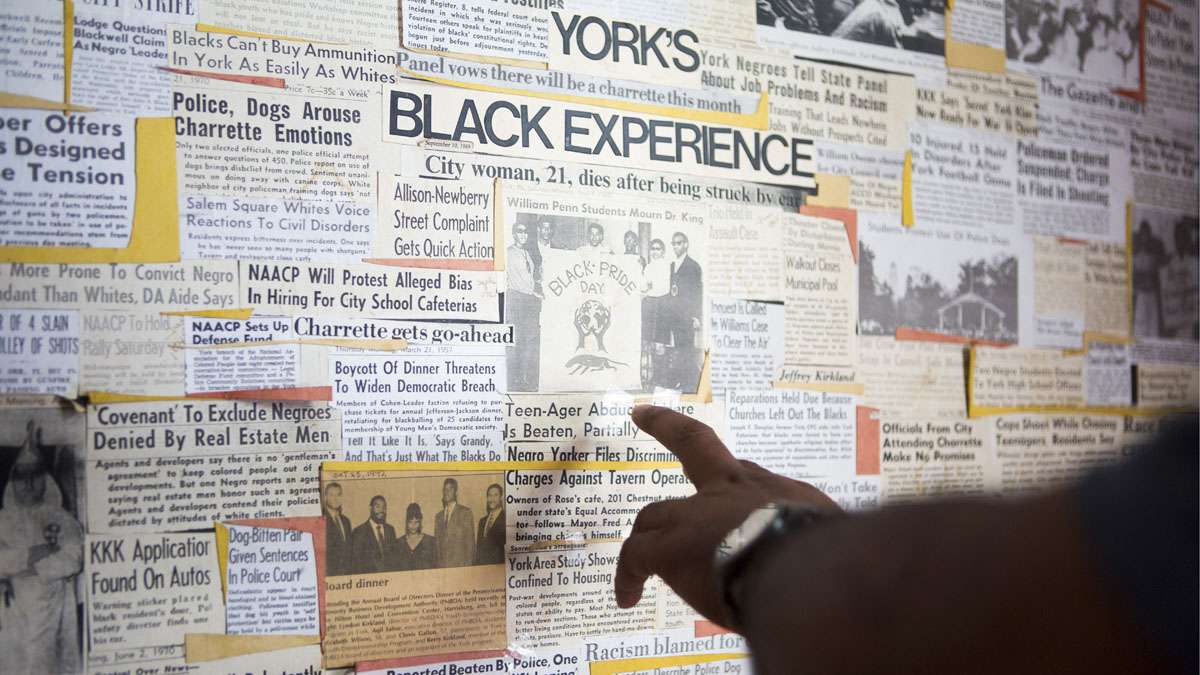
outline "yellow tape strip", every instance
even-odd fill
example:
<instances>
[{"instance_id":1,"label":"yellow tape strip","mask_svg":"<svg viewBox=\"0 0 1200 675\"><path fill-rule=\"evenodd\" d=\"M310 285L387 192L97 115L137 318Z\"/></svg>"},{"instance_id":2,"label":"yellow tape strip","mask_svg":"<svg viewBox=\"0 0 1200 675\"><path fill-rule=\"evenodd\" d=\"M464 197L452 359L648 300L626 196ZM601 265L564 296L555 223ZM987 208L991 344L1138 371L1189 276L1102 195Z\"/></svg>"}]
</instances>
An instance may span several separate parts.
<instances>
[{"instance_id":1,"label":"yellow tape strip","mask_svg":"<svg viewBox=\"0 0 1200 675\"><path fill-rule=\"evenodd\" d=\"M196 31L263 39L273 39L296 42L310 42L316 44L340 44L334 42L311 40L304 38L283 35L240 30L203 23L198 23L194 26Z\"/></svg>"},{"instance_id":2,"label":"yellow tape strip","mask_svg":"<svg viewBox=\"0 0 1200 675\"><path fill-rule=\"evenodd\" d=\"M697 386L697 391L693 394L682 394L679 398L680 402L703 403L711 403L713 400L713 395L711 379L711 351L705 350L704 359L700 375ZM653 404L654 400L654 395L650 394L644 402Z\"/></svg>"},{"instance_id":3,"label":"yellow tape strip","mask_svg":"<svg viewBox=\"0 0 1200 675\"><path fill-rule=\"evenodd\" d=\"M158 401L176 401L187 400L187 396L165 396L145 395L127 394L111 392L90 391L86 393L89 403L96 405L102 404L119 403L149 402Z\"/></svg>"},{"instance_id":4,"label":"yellow tape strip","mask_svg":"<svg viewBox=\"0 0 1200 675\"><path fill-rule=\"evenodd\" d=\"M816 173L814 177L818 187L817 194L809 197L805 203L809 205L822 206L838 208L850 208L851 177L846 176L822 173Z\"/></svg>"},{"instance_id":5,"label":"yellow tape strip","mask_svg":"<svg viewBox=\"0 0 1200 675\"><path fill-rule=\"evenodd\" d=\"M762 130L768 129L768 96L765 91L760 95L755 114L745 114L711 111L706 111L617 100L524 90L483 84L463 82L436 77L398 67L401 73L410 77L446 86L510 96L520 96L560 102L603 107L650 115Z\"/></svg>"},{"instance_id":6,"label":"yellow tape strip","mask_svg":"<svg viewBox=\"0 0 1200 675\"><path fill-rule=\"evenodd\" d=\"M1143 417L1164 416L1173 414L1192 413L1197 411L1197 407L1176 407L1154 408L1124 407L1095 407L1045 406L1011 407L977 406L968 406L968 417L974 418L1007 414L1069 414L1131 416Z\"/></svg>"},{"instance_id":7,"label":"yellow tape strip","mask_svg":"<svg viewBox=\"0 0 1200 675\"><path fill-rule=\"evenodd\" d=\"M91 112L96 110L95 108L73 105L65 105L61 103L31 96L0 92L0 108L18 108L25 109L62 110L73 112Z\"/></svg>"},{"instance_id":8,"label":"yellow tape strip","mask_svg":"<svg viewBox=\"0 0 1200 675\"><path fill-rule=\"evenodd\" d=\"M947 38L944 43L945 61L948 67L962 68L991 73L1002 74L1006 72L1006 54L1004 50L992 48L977 44L952 40L952 4L948 2L945 17L945 34Z\"/></svg>"},{"instance_id":9,"label":"yellow tape strip","mask_svg":"<svg viewBox=\"0 0 1200 675\"><path fill-rule=\"evenodd\" d=\"M213 661L251 654L275 651L311 645L321 644L319 635L305 636L282 635L278 636L252 636L217 634L193 634L185 634L185 662L190 664Z\"/></svg>"},{"instance_id":10,"label":"yellow tape strip","mask_svg":"<svg viewBox=\"0 0 1200 675\"><path fill-rule=\"evenodd\" d=\"M625 673L651 671L664 668L688 666L698 664L729 660L749 658L749 654L741 653L720 653L718 654L698 654L662 657L649 657L593 662L589 663L590 675L619 675Z\"/></svg>"},{"instance_id":11,"label":"yellow tape strip","mask_svg":"<svg viewBox=\"0 0 1200 675\"><path fill-rule=\"evenodd\" d=\"M135 160L136 190L132 231L128 248L30 247L0 247L0 262L51 263L75 264L176 262L180 259L179 226L176 175L176 157L174 117L157 117L137 119Z\"/></svg>"},{"instance_id":12,"label":"yellow tape strip","mask_svg":"<svg viewBox=\"0 0 1200 675\"><path fill-rule=\"evenodd\" d=\"M996 49L970 43L947 40L945 44L945 55L947 67L961 68L1004 75L1006 71L1006 54L1004 50ZM949 22L949 14L946 21Z\"/></svg>"},{"instance_id":13,"label":"yellow tape strip","mask_svg":"<svg viewBox=\"0 0 1200 675\"><path fill-rule=\"evenodd\" d=\"M901 222L904 227L912 227L914 223L912 187L912 150L906 150L902 175L902 199Z\"/></svg>"},{"instance_id":14,"label":"yellow tape strip","mask_svg":"<svg viewBox=\"0 0 1200 675\"><path fill-rule=\"evenodd\" d=\"M780 381L774 381L772 387L778 389L801 390L821 392L860 395L864 394L864 384L851 382L847 383L807 383Z\"/></svg>"},{"instance_id":15,"label":"yellow tape strip","mask_svg":"<svg viewBox=\"0 0 1200 675\"><path fill-rule=\"evenodd\" d=\"M160 312L160 315L165 316L194 317L203 318L241 320L249 320L253 314L253 308L239 308L237 309L213 310L200 310L168 311Z\"/></svg>"},{"instance_id":16,"label":"yellow tape strip","mask_svg":"<svg viewBox=\"0 0 1200 675\"><path fill-rule=\"evenodd\" d=\"M635 461L631 462L609 461L500 461L492 462L478 461L422 462L424 461L393 462L369 461L365 462L327 461L321 464L321 472L382 472L427 471L466 472L524 470L528 471L543 470L633 470L676 469L682 465L677 462Z\"/></svg>"},{"instance_id":17,"label":"yellow tape strip","mask_svg":"<svg viewBox=\"0 0 1200 675\"><path fill-rule=\"evenodd\" d=\"M1135 340L1126 336L1121 336L1099 332L1091 331L1084 331L1082 338L1082 347L1077 349L1064 349L1062 353L1066 356L1076 356L1085 355L1091 345L1096 343L1109 344L1132 344Z\"/></svg>"},{"instance_id":18,"label":"yellow tape strip","mask_svg":"<svg viewBox=\"0 0 1200 675\"><path fill-rule=\"evenodd\" d=\"M217 560L219 572L221 589L223 598L227 597L226 579L227 577L227 564L229 544L229 536L228 529L222 524L218 522L214 522L214 530L217 553Z\"/></svg>"}]
</instances>

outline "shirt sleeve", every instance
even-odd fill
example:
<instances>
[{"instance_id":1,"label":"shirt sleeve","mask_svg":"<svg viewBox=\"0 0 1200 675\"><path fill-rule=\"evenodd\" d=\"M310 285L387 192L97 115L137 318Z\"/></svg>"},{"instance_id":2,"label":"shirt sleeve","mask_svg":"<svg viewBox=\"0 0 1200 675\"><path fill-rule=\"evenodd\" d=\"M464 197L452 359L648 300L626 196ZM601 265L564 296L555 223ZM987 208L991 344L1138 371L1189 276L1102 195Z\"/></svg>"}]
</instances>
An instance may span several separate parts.
<instances>
[{"instance_id":1,"label":"shirt sleeve","mask_svg":"<svg viewBox=\"0 0 1200 675\"><path fill-rule=\"evenodd\" d=\"M1127 462L1096 471L1084 479L1080 488L1085 535L1095 550L1101 566L1116 589L1128 599L1144 637L1186 672L1197 672L1200 623L1200 574L1198 570L1200 531L1198 476L1198 416L1189 414L1164 423L1161 432L1151 444L1138 449Z\"/></svg>"}]
</instances>

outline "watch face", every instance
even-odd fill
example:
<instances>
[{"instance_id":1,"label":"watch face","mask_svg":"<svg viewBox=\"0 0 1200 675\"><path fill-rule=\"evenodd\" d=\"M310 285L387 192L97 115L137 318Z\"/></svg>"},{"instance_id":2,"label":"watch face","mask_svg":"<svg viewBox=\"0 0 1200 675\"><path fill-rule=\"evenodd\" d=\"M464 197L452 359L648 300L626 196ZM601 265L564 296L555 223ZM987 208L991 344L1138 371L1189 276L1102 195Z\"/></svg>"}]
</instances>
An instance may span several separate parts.
<instances>
[{"instance_id":1,"label":"watch face","mask_svg":"<svg viewBox=\"0 0 1200 675\"><path fill-rule=\"evenodd\" d=\"M716 555L718 561L728 559L744 548L747 544L757 538L773 521L778 513L778 507L772 504L754 510L737 528L729 532L719 546Z\"/></svg>"}]
</instances>

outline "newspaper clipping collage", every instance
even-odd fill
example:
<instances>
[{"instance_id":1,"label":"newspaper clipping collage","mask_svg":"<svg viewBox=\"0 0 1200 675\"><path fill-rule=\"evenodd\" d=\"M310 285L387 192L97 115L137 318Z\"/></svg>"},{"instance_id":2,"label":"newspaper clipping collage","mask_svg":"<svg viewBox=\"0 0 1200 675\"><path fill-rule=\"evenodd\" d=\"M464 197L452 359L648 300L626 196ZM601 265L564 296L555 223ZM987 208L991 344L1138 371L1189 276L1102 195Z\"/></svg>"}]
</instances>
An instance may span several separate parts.
<instances>
[{"instance_id":1,"label":"newspaper clipping collage","mask_svg":"<svg viewBox=\"0 0 1200 675\"><path fill-rule=\"evenodd\" d=\"M743 674L752 668L744 639L703 620L661 583L652 582L636 609L618 610L611 587L619 547L643 505L693 493L675 457L629 421L635 403L666 405L713 426L737 456L820 487L850 512L945 495L1013 496L1047 489L1135 451L1169 414L1197 408L1200 281L1197 0L462 0L5 0L0 26L0 672L126 674Z\"/></svg>"}]
</instances>

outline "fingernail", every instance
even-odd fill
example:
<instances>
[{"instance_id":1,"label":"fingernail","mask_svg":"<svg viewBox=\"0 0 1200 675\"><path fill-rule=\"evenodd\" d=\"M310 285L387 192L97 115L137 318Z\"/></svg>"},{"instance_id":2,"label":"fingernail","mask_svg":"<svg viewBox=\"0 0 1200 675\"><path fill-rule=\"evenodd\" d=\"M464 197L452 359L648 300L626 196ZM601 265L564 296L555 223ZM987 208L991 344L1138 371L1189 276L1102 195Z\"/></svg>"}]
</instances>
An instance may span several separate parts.
<instances>
[{"instance_id":1,"label":"fingernail","mask_svg":"<svg viewBox=\"0 0 1200 675\"><path fill-rule=\"evenodd\" d=\"M637 420L655 406L648 404L636 404L631 411L631 418Z\"/></svg>"}]
</instances>

